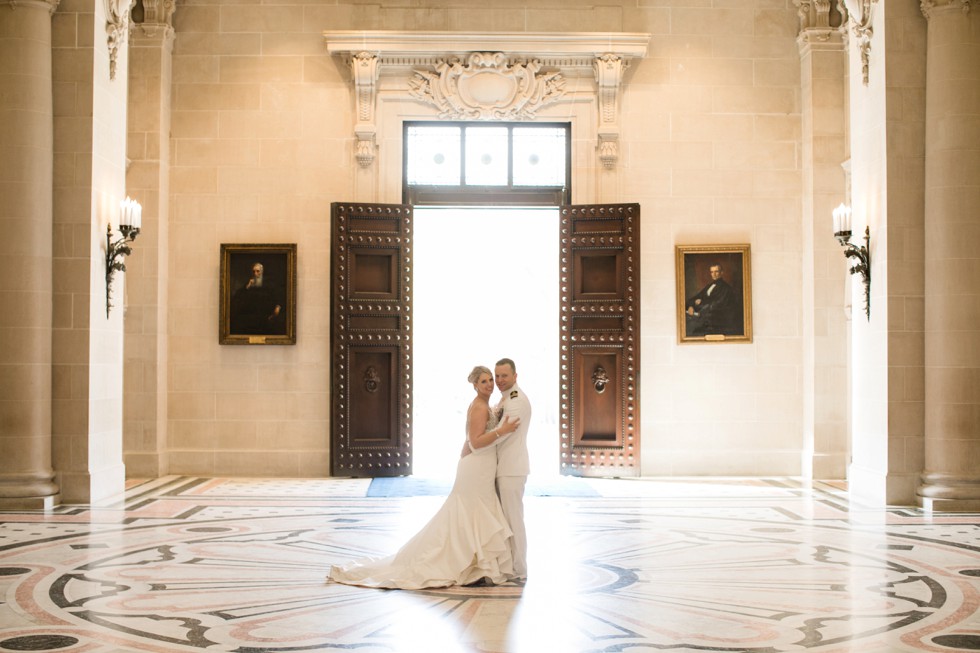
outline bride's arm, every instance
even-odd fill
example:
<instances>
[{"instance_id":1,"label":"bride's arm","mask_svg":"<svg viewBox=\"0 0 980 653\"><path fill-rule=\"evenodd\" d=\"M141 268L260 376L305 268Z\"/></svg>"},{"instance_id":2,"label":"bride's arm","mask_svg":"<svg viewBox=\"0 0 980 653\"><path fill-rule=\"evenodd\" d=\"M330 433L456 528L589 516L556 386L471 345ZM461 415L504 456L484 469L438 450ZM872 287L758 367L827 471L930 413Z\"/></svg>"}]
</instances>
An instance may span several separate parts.
<instances>
[{"instance_id":1,"label":"bride's arm","mask_svg":"<svg viewBox=\"0 0 980 653\"><path fill-rule=\"evenodd\" d=\"M473 451L493 445L503 439L516 430L519 424L518 420L513 421L508 417L496 427L490 431L485 430L488 416L488 408L480 407L470 412L467 427L467 433L469 448Z\"/></svg>"}]
</instances>

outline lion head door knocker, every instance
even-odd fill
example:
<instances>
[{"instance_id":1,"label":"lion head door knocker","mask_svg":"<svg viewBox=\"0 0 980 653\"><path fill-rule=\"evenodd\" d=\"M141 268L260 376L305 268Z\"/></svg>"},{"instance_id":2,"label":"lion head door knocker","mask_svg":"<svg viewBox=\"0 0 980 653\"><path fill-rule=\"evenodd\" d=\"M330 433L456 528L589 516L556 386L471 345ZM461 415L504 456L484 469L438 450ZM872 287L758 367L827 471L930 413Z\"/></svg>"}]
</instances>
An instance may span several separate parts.
<instances>
[{"instance_id":1,"label":"lion head door knocker","mask_svg":"<svg viewBox=\"0 0 980 653\"><path fill-rule=\"evenodd\" d=\"M609 378L605 369L601 366L597 366L592 375L592 380L595 390L598 394L602 394L606 388L606 386L609 382Z\"/></svg>"},{"instance_id":2,"label":"lion head door knocker","mask_svg":"<svg viewBox=\"0 0 980 653\"><path fill-rule=\"evenodd\" d=\"M364 386L367 392L372 393L377 392L380 386L380 378L374 366L368 366L364 375Z\"/></svg>"}]
</instances>

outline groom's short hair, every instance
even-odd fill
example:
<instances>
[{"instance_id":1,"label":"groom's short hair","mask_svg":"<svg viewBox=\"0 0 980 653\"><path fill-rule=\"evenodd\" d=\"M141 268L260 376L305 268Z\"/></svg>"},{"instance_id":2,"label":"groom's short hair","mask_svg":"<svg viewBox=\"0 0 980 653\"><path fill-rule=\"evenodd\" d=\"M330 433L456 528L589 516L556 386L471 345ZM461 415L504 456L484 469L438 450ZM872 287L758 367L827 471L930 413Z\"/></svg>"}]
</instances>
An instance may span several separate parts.
<instances>
[{"instance_id":1,"label":"groom's short hair","mask_svg":"<svg viewBox=\"0 0 980 653\"><path fill-rule=\"evenodd\" d=\"M497 361L496 366L505 365L509 365L514 373L516 373L516 366L513 360L509 358L503 358Z\"/></svg>"}]
</instances>

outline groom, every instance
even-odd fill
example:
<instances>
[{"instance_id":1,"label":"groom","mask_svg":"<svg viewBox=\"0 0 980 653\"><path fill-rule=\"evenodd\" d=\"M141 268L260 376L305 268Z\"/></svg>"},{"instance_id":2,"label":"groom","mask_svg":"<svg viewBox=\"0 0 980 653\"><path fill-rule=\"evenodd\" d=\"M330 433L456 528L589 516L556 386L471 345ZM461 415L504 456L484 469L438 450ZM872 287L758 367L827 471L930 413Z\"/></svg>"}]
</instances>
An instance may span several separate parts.
<instances>
[{"instance_id":1,"label":"groom","mask_svg":"<svg viewBox=\"0 0 980 653\"><path fill-rule=\"evenodd\" d=\"M502 396L499 406L503 407L503 415L520 421L517 430L497 446L496 490L506 519L513 533L511 544L515 578L521 580L527 578L527 543L524 516L523 497L528 474L530 470L527 443L527 435L531 417L531 406L526 394L516 385L517 377L515 362L508 358L503 358L496 363L494 371L496 385Z\"/></svg>"}]
</instances>

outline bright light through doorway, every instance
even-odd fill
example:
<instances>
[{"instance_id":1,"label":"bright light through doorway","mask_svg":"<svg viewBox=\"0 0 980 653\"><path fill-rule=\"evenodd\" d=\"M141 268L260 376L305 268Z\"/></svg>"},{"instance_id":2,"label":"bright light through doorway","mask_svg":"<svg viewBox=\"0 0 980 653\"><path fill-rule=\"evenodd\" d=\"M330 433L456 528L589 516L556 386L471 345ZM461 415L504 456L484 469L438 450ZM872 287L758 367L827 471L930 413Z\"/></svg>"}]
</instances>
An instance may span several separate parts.
<instances>
[{"instance_id":1,"label":"bright light through doorway","mask_svg":"<svg viewBox=\"0 0 980 653\"><path fill-rule=\"evenodd\" d=\"M558 474L558 284L559 218L557 209L443 208L415 209L414 229L413 363L414 385L414 475L453 478L465 436L465 410L476 393L466 379L475 364L492 368L501 357L511 357L517 365L518 383L532 402L533 415L528 437L532 475L551 476ZM500 399L496 391L490 402Z\"/></svg>"}]
</instances>

